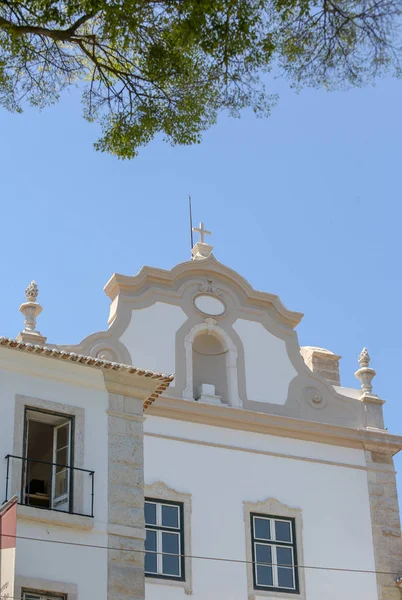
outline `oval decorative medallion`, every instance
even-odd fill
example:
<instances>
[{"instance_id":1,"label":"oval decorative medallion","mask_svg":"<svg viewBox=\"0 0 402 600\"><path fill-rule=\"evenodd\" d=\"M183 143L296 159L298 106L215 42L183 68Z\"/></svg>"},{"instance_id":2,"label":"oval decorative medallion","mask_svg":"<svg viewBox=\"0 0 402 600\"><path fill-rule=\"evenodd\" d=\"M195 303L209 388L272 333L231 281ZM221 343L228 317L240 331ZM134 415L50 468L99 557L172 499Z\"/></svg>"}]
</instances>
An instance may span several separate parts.
<instances>
[{"instance_id":1,"label":"oval decorative medallion","mask_svg":"<svg viewBox=\"0 0 402 600\"><path fill-rule=\"evenodd\" d=\"M220 316L225 312L226 308L224 303L219 299L210 295L202 294L197 296L194 300L194 304L198 310L205 314L213 316Z\"/></svg>"},{"instance_id":2,"label":"oval decorative medallion","mask_svg":"<svg viewBox=\"0 0 402 600\"><path fill-rule=\"evenodd\" d=\"M326 407L326 399L324 399L321 393L317 388L312 387L308 387L304 389L304 395L305 399L310 406L317 409Z\"/></svg>"}]
</instances>

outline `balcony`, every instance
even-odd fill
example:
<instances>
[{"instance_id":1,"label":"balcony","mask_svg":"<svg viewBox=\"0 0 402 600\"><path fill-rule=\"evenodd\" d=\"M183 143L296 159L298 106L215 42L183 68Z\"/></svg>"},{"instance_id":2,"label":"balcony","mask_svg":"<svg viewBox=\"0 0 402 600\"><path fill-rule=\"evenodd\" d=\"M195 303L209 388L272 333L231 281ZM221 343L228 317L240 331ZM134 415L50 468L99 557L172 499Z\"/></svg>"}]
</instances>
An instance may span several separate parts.
<instances>
[{"instance_id":1,"label":"balcony","mask_svg":"<svg viewBox=\"0 0 402 600\"><path fill-rule=\"evenodd\" d=\"M8 454L5 458L7 462L6 471L6 501L14 494L18 495L20 505L28 506L47 511L54 511L90 518L94 518L94 481L95 471L74 467L60 463L50 462Z\"/></svg>"}]
</instances>

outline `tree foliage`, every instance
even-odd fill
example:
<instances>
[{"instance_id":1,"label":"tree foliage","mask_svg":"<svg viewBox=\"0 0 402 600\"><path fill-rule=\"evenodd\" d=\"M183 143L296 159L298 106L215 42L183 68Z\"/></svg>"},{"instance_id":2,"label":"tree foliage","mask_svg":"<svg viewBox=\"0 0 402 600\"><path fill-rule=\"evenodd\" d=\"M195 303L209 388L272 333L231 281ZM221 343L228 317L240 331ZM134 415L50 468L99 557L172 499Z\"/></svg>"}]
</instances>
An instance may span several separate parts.
<instances>
[{"instance_id":1,"label":"tree foliage","mask_svg":"<svg viewBox=\"0 0 402 600\"><path fill-rule=\"evenodd\" d=\"M219 111L226 110L233 115L250 106L259 116L269 113L274 97L267 94L261 79L267 71L287 76L294 86L324 86L329 89L368 83L389 69L399 75L400 43L399 34L402 0L54 0L0 0L0 101L8 110L21 111L26 102L41 108L56 102L64 89L72 85L83 85L84 114L87 120L101 122L102 136L96 144L97 149L130 159L159 132L171 143L188 144L198 142L203 132L215 122Z\"/></svg>"}]
</instances>

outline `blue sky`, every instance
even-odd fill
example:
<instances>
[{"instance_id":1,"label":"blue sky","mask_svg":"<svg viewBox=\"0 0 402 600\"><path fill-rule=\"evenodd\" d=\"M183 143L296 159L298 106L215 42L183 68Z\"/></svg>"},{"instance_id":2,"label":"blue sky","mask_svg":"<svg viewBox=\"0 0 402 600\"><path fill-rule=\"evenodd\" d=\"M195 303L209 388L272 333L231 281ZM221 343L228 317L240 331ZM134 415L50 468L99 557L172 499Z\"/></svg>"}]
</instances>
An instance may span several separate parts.
<instances>
[{"instance_id":1,"label":"blue sky","mask_svg":"<svg viewBox=\"0 0 402 600\"><path fill-rule=\"evenodd\" d=\"M332 93L311 89L296 95L283 81L272 81L270 92L280 92L280 101L268 120L258 120L248 111L238 120L223 117L198 146L173 148L156 139L130 163L93 151L98 128L82 120L80 98L76 92L65 95L59 104L40 113L30 108L22 116L0 111L2 206L1 232L3 255L0 265L2 288L0 335L16 336L24 323L18 309L28 282L37 280L44 309L38 326L50 343L77 343L89 333L107 328L108 302L102 288L113 272L136 274L143 264L167 268L189 258L187 195L192 192L195 221L203 220L211 231L216 257L245 276L256 289L278 294L288 308L306 313L298 331L300 344L323 346L343 356L341 364L342 385L358 387L354 376L358 353L366 344L377 372L373 390L387 401L385 408L386 424L392 432L402 433L400 391L402 290L400 273L401 251L401 208L402 82L384 79L375 87ZM396 460L397 469L402 467L402 457Z\"/></svg>"}]
</instances>

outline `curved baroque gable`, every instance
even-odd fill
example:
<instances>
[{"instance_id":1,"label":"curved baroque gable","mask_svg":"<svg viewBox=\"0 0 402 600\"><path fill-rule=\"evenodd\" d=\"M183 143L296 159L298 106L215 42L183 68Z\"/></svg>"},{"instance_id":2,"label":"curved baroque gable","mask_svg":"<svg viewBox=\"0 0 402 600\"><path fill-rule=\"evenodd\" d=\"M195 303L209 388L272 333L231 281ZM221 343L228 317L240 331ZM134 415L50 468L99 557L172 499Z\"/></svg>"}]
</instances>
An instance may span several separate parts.
<instances>
[{"instance_id":1,"label":"curved baroque gable","mask_svg":"<svg viewBox=\"0 0 402 600\"><path fill-rule=\"evenodd\" d=\"M179 264L170 271L145 267L135 276L113 275L104 288L111 301L108 330L90 335L77 346L68 348L88 354L175 375L175 381L165 394L186 400L223 404L244 409L360 428L363 424L362 406L359 400L339 394L331 383L307 367L301 355L295 327L304 315L287 309L276 295L255 291L245 279L231 269L221 264L212 255L207 259ZM214 358L213 345L208 343L210 334L216 338L222 356ZM195 338L204 335L200 340L195 351ZM225 373L218 377L216 369L224 369Z\"/></svg>"}]
</instances>

